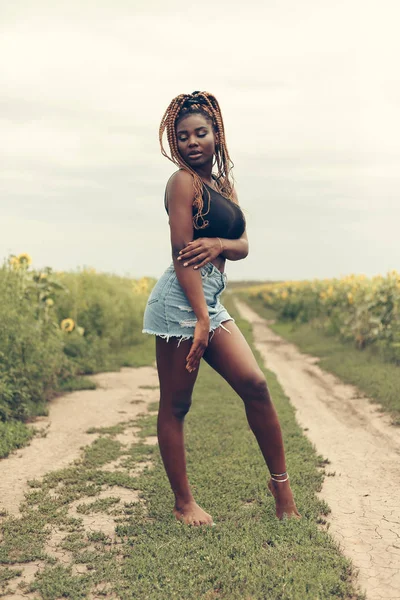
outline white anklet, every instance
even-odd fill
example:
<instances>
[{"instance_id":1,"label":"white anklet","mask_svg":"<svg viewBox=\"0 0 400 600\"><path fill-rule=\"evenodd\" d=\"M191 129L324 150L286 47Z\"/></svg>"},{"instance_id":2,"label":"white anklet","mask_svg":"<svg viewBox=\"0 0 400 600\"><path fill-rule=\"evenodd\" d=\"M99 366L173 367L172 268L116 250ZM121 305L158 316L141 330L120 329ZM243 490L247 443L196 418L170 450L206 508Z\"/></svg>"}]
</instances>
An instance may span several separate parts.
<instances>
[{"instance_id":1,"label":"white anklet","mask_svg":"<svg viewBox=\"0 0 400 600\"><path fill-rule=\"evenodd\" d=\"M284 479L277 479L271 475L271 480L275 481L276 482L285 482L289 480L289 477L286 472L285 474L288 476Z\"/></svg>"}]
</instances>

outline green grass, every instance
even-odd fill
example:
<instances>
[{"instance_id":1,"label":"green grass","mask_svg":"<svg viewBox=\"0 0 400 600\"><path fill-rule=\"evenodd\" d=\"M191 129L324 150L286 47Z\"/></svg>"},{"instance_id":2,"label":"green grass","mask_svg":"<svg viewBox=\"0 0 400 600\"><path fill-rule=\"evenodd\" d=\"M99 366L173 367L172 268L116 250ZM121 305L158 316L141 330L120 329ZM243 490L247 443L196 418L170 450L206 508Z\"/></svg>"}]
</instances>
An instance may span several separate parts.
<instances>
[{"instance_id":1,"label":"green grass","mask_svg":"<svg viewBox=\"0 0 400 600\"><path fill-rule=\"evenodd\" d=\"M87 390L91 389L92 390L97 388L96 384L92 380L85 376L76 376L64 381L59 384L59 389L62 393L75 391L80 390Z\"/></svg>"},{"instance_id":2,"label":"green grass","mask_svg":"<svg viewBox=\"0 0 400 600\"><path fill-rule=\"evenodd\" d=\"M141 339L141 343L125 352L119 358L120 366L134 367L138 367L152 365L155 360L155 338L153 335L143 334Z\"/></svg>"},{"instance_id":3,"label":"green grass","mask_svg":"<svg viewBox=\"0 0 400 600\"><path fill-rule=\"evenodd\" d=\"M26 499L21 519L5 519L0 526L1 540L0 561L3 565L3 588L12 583L10 566L31 560L43 559L47 566L27 589L48 600L64 597L75 599L86 598L91 590L98 597L111 592L121 599L253 600L360 599L351 584L352 566L326 531L324 518L330 509L314 495L321 487L326 460L317 454L295 421L294 411L272 373L267 372L267 379L283 427L289 471L298 506L304 519L279 521L275 518L274 503L267 490L267 471L255 440L247 424L242 403L225 381L203 363L194 394L193 405L186 422L186 440L188 473L196 499L214 518L216 526L212 528L191 528L178 523L172 515L173 498L157 447L145 445L142 441L127 448L114 439L115 429L103 430L100 437L84 450L82 458L69 467L46 475L43 480L30 482L32 490ZM82 519L68 515L68 504L91 497L91 502L79 509L94 516L99 509L117 519L117 539L114 543L101 531L85 530ZM59 546L71 552L71 564L62 564L46 554L45 544L53 528L66 533ZM143 503L115 502L115 487L108 497L99 501L94 495L112 485L140 491ZM143 435L156 435L156 416L148 415L126 423L126 428L140 426ZM136 477L129 475L134 466L150 459L155 466ZM102 466L120 457L120 466L117 472L102 471ZM238 324L250 340L250 330L248 324L237 319ZM73 571L73 565L86 565L86 572L80 575Z\"/></svg>"},{"instance_id":4,"label":"green grass","mask_svg":"<svg viewBox=\"0 0 400 600\"><path fill-rule=\"evenodd\" d=\"M286 322L275 322L269 326L277 333L297 346L301 351L321 358L319 365L324 369L338 376L343 382L355 385L375 403L379 404L383 410L391 415L393 425L400 426L400 368L393 363L385 362L372 347L361 350L356 349L352 344L343 342L336 337L325 333L313 323L297 324ZM241 295L242 299L248 303L259 315L267 319L272 319L276 316L275 312L264 306L261 300Z\"/></svg>"},{"instance_id":5,"label":"green grass","mask_svg":"<svg viewBox=\"0 0 400 600\"><path fill-rule=\"evenodd\" d=\"M142 335L141 343L117 354L110 359L110 366L109 370L119 370L120 367L135 367L148 366L153 364L155 359L154 348L154 336ZM0 421L0 459L8 456L11 452L28 444L31 439L35 436L35 431L24 423L20 421L13 420L9 422L4 423ZM61 383L55 396L59 396L60 393L71 392L81 390L96 389L97 384L87 377L83 376L75 376ZM49 404L45 402L35 405L30 405L30 413L33 420L35 415L46 415L48 412Z\"/></svg>"},{"instance_id":6,"label":"green grass","mask_svg":"<svg viewBox=\"0 0 400 600\"><path fill-rule=\"evenodd\" d=\"M13 569L5 568L1 570L0 575L0 586L9 580L19 576L22 572L22 570L18 569Z\"/></svg>"},{"instance_id":7,"label":"green grass","mask_svg":"<svg viewBox=\"0 0 400 600\"><path fill-rule=\"evenodd\" d=\"M0 458L5 458L14 450L22 447L28 444L35 434L33 429L21 422L13 420L8 422L0 422Z\"/></svg>"},{"instance_id":8,"label":"green grass","mask_svg":"<svg viewBox=\"0 0 400 600\"><path fill-rule=\"evenodd\" d=\"M138 344L121 350L109 355L107 359L107 368L103 368L101 372L110 371L117 371L122 367L135 367L148 366L153 364L155 359L154 352L155 342L153 336L143 334ZM87 389L96 389L96 384L86 376L76 376L68 379L60 385L60 390L64 392Z\"/></svg>"}]
</instances>

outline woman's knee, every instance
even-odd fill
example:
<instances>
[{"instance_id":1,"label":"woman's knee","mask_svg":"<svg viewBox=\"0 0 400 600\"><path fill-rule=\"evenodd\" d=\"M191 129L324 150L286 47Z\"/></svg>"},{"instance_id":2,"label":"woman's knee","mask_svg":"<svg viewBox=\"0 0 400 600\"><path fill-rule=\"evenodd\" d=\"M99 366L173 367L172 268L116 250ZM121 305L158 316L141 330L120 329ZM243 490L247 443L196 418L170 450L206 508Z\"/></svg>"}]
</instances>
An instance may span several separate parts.
<instances>
[{"instance_id":1,"label":"woman's knee","mask_svg":"<svg viewBox=\"0 0 400 600\"><path fill-rule=\"evenodd\" d=\"M169 412L176 418L183 421L191 406L191 392L185 391L172 392L169 398L161 397L160 406L161 407Z\"/></svg>"},{"instance_id":2,"label":"woman's knee","mask_svg":"<svg viewBox=\"0 0 400 600\"><path fill-rule=\"evenodd\" d=\"M175 417L180 420L183 420L189 411L191 406L191 397L187 398L179 397L174 400L172 410Z\"/></svg>"},{"instance_id":3,"label":"woman's knee","mask_svg":"<svg viewBox=\"0 0 400 600\"><path fill-rule=\"evenodd\" d=\"M271 400L267 383L264 375L261 370L250 373L243 378L240 384L241 392L241 396L245 402L251 401L264 402L270 402Z\"/></svg>"}]
</instances>

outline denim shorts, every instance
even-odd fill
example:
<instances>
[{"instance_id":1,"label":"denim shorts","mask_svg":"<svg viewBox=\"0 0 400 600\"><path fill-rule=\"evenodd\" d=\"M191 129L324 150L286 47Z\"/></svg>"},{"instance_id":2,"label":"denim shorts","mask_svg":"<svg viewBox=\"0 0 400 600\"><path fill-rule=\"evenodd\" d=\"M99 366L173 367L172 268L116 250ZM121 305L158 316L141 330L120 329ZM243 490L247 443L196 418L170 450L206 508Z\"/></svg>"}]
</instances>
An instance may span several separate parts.
<instances>
[{"instance_id":1,"label":"denim shorts","mask_svg":"<svg viewBox=\"0 0 400 600\"><path fill-rule=\"evenodd\" d=\"M178 280L173 263L172 262L155 285L148 299L144 315L143 328L142 332L162 337L168 341L170 337L180 338L178 346L182 340L186 340L194 337L194 331L197 321L196 316ZM219 326L231 333L221 324L226 321L234 321L220 301L220 295L225 290L227 278L225 273L222 273L210 262L200 269L202 285L210 319L210 332L214 332Z\"/></svg>"}]
</instances>

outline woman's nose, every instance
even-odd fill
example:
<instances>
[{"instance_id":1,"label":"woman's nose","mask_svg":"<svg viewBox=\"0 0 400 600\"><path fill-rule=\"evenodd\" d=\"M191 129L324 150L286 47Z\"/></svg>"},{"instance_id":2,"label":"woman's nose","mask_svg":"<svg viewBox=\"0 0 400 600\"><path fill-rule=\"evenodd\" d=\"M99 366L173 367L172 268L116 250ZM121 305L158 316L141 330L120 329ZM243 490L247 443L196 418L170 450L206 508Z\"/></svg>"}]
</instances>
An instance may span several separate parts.
<instances>
[{"instance_id":1,"label":"woman's nose","mask_svg":"<svg viewBox=\"0 0 400 600\"><path fill-rule=\"evenodd\" d=\"M197 146L198 144L198 143L196 139L197 138L189 138L189 147Z\"/></svg>"}]
</instances>

